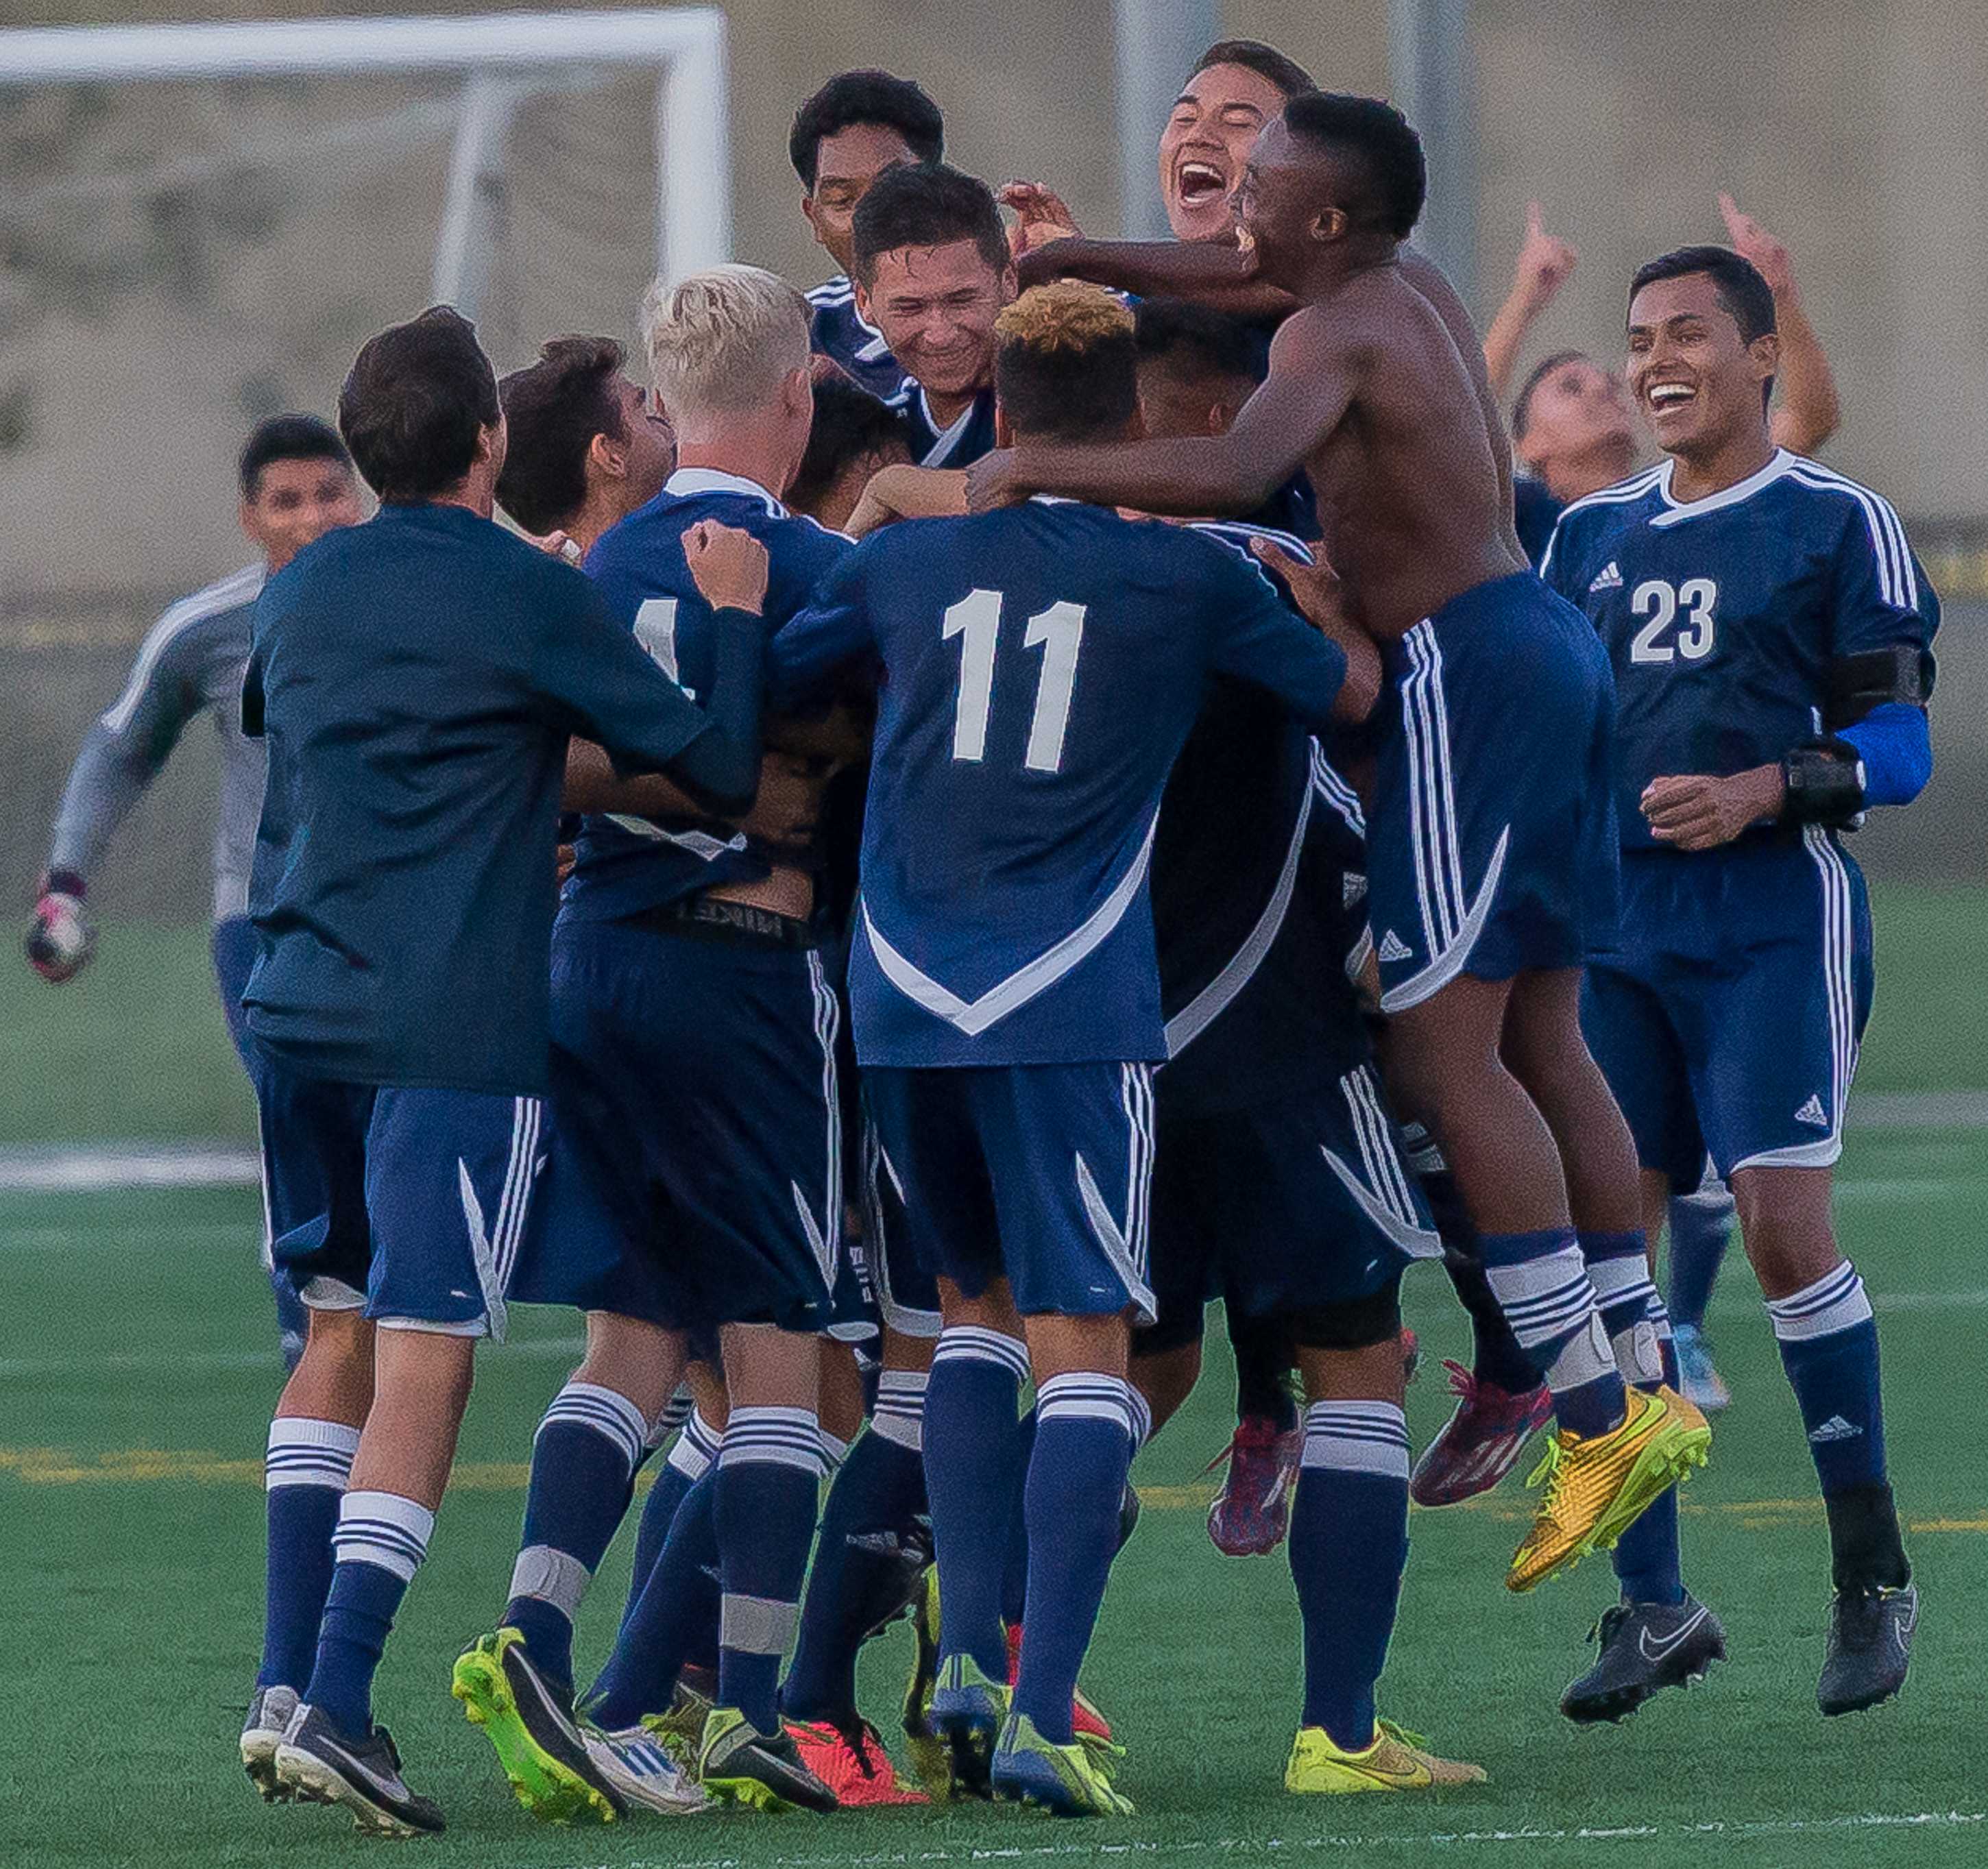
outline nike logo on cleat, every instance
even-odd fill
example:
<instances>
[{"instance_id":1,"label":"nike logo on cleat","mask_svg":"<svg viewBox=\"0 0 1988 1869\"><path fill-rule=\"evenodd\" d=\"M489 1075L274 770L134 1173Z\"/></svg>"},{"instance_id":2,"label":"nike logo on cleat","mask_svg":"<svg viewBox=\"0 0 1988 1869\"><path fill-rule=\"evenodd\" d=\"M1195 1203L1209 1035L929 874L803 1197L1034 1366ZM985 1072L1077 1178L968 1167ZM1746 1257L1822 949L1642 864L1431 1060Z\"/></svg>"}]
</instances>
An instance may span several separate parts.
<instances>
[{"instance_id":1,"label":"nike logo on cleat","mask_svg":"<svg viewBox=\"0 0 1988 1869\"><path fill-rule=\"evenodd\" d=\"M1830 1119L1817 1096L1813 1094L1795 1114L1794 1118L1796 1121L1826 1130L1831 1127Z\"/></svg>"},{"instance_id":2,"label":"nike logo on cleat","mask_svg":"<svg viewBox=\"0 0 1988 1869\"><path fill-rule=\"evenodd\" d=\"M1590 595L1608 590L1621 588L1625 582L1617 563L1611 560L1593 580L1588 588Z\"/></svg>"},{"instance_id":3,"label":"nike logo on cleat","mask_svg":"<svg viewBox=\"0 0 1988 1869\"><path fill-rule=\"evenodd\" d=\"M1384 962L1397 962L1412 959L1413 951L1392 929L1385 931L1377 951L1378 958Z\"/></svg>"},{"instance_id":4,"label":"nike logo on cleat","mask_svg":"<svg viewBox=\"0 0 1988 1869\"><path fill-rule=\"evenodd\" d=\"M1643 1658L1653 1664L1659 1664L1669 1657L1702 1623L1709 1613L1702 1605L1696 1614L1667 1635L1655 1638L1647 1624L1638 1630L1638 1646Z\"/></svg>"},{"instance_id":5,"label":"nike logo on cleat","mask_svg":"<svg viewBox=\"0 0 1988 1869\"><path fill-rule=\"evenodd\" d=\"M1862 1428L1851 1424L1838 1414L1810 1431L1807 1438L1811 1445L1827 1445L1841 1441L1861 1436L1865 1431Z\"/></svg>"}]
</instances>

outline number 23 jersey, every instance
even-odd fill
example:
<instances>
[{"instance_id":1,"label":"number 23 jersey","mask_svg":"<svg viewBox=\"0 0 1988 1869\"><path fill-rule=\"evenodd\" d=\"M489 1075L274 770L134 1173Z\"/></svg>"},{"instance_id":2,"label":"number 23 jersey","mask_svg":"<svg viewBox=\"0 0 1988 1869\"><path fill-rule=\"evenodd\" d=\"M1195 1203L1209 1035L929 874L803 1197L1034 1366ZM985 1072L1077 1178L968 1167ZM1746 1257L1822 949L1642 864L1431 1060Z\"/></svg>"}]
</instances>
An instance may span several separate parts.
<instances>
[{"instance_id":1,"label":"number 23 jersey","mask_svg":"<svg viewBox=\"0 0 1988 1869\"><path fill-rule=\"evenodd\" d=\"M1794 746L1821 733L1830 665L1843 657L1905 643L1928 647L1938 624L1939 603L1890 504L1853 482L1783 449L1757 473L1718 494L1685 503L1672 497L1670 461L1570 505L1560 519L1540 570L1545 581L1591 617L1609 651L1615 677L1617 809L1625 845L1637 848L1655 842L1639 805L1645 787L1658 775L1729 775L1778 761Z\"/></svg>"},{"instance_id":2,"label":"number 23 jersey","mask_svg":"<svg viewBox=\"0 0 1988 1869\"><path fill-rule=\"evenodd\" d=\"M1148 879L1161 794L1214 671L1265 687L1303 720L1324 722L1345 677L1344 655L1293 612L1253 563L1191 530L1077 503L1040 499L1004 511L965 519L908 522L878 532L830 573L812 605L774 639L770 700L801 693L854 656L871 655L881 672L849 990L859 1059L866 1065L911 1067L1155 1060L1165 1056Z\"/></svg>"}]
</instances>

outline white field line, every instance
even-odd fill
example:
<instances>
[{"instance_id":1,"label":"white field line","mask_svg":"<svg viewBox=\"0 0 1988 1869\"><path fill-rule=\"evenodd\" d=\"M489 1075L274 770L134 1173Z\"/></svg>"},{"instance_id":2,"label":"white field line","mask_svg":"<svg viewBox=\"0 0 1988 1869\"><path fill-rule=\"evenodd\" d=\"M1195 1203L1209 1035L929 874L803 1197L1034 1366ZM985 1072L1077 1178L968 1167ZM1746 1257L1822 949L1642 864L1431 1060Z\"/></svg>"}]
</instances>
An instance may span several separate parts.
<instances>
[{"instance_id":1,"label":"white field line","mask_svg":"<svg viewBox=\"0 0 1988 1869\"><path fill-rule=\"evenodd\" d=\"M1232 1860L1326 1850L1416 1850L1512 1844L1577 1844L1591 1853L1607 1847L1659 1841L1686 1843L1698 1838L1760 1839L1801 1836L1855 1835L1882 1830L1913 1830L1923 1834L1966 1831L1988 1822L1988 1813L1950 1811L1914 1813L1858 1813L1823 1818L1587 1827L1439 1830L1402 1834L1338 1833L1304 1837L1205 1837L1166 1841L1076 1842L1005 1846L934 1844L863 1850L640 1857L595 1869L888 1869L924 1864L1111 1861L1219 1854Z\"/></svg>"}]
</instances>

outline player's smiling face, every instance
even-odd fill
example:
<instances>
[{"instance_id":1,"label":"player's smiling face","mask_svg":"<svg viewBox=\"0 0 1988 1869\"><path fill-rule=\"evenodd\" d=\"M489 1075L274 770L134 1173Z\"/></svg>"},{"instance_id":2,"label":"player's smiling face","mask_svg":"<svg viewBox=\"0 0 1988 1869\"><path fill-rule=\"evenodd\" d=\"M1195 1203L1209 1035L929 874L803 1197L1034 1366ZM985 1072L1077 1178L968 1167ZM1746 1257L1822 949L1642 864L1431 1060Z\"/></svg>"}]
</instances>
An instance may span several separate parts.
<instances>
[{"instance_id":1,"label":"player's smiling face","mask_svg":"<svg viewBox=\"0 0 1988 1869\"><path fill-rule=\"evenodd\" d=\"M240 518L244 531L264 552L272 573L282 569L299 552L331 529L358 523L363 517L353 475L343 465L328 458L280 460L269 462L259 471L252 496L242 501Z\"/></svg>"},{"instance_id":2,"label":"player's smiling face","mask_svg":"<svg viewBox=\"0 0 1988 1869\"><path fill-rule=\"evenodd\" d=\"M1159 144L1158 164L1162 196L1172 231L1178 239L1191 242L1227 239L1235 231L1231 197L1241 179L1252 146L1263 127L1283 108L1283 96L1268 79L1242 66L1222 64L1195 74L1176 100Z\"/></svg>"},{"instance_id":3,"label":"player's smiling face","mask_svg":"<svg viewBox=\"0 0 1988 1869\"><path fill-rule=\"evenodd\" d=\"M891 168L916 163L917 156L898 130L883 125L854 124L823 138L817 147L816 179L813 190L803 198L803 208L816 237L844 274L850 270L853 216L863 196L881 174Z\"/></svg>"},{"instance_id":4,"label":"player's smiling face","mask_svg":"<svg viewBox=\"0 0 1988 1869\"><path fill-rule=\"evenodd\" d=\"M901 365L930 394L948 397L966 396L991 384L995 348L994 320L1016 293L1013 268L996 270L969 238L930 248L906 247L877 254L869 282L858 287L858 308L880 332Z\"/></svg>"},{"instance_id":5,"label":"player's smiling face","mask_svg":"<svg viewBox=\"0 0 1988 1869\"><path fill-rule=\"evenodd\" d=\"M1765 391L1778 360L1778 343L1770 335L1748 344L1709 274L1693 274L1653 282L1637 295L1629 309L1628 377L1634 400L1666 453L1689 455L1715 450L1766 424Z\"/></svg>"},{"instance_id":6,"label":"player's smiling face","mask_svg":"<svg viewBox=\"0 0 1988 1869\"><path fill-rule=\"evenodd\" d=\"M1273 120L1256 140L1232 200L1233 219L1239 242L1257 255L1259 276L1270 283L1295 286L1317 249L1315 232L1321 217L1321 192L1330 178L1330 166L1297 144L1280 117Z\"/></svg>"}]
</instances>

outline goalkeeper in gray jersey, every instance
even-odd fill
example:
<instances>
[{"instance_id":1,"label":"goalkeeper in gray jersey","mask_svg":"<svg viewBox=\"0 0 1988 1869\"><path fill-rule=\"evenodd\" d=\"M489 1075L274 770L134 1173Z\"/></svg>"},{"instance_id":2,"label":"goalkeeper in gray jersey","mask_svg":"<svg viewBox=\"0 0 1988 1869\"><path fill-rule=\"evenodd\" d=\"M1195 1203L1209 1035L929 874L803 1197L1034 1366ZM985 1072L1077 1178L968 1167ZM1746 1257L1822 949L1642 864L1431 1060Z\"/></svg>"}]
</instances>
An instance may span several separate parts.
<instances>
[{"instance_id":1,"label":"goalkeeper in gray jersey","mask_svg":"<svg viewBox=\"0 0 1988 1869\"><path fill-rule=\"evenodd\" d=\"M213 960L228 1026L239 1052L244 1042L240 999L255 953L245 898L265 780L262 743L242 735L238 706L255 607L263 581L323 533L362 518L351 461L335 431L312 416L282 415L259 424L245 445L240 463L240 522L262 559L170 607L146 636L123 691L90 728L64 789L25 949L31 965L50 982L67 982L90 960L95 938L83 905L113 832L161 772L188 724L203 712L213 715L224 757L215 853Z\"/></svg>"}]
</instances>

